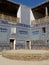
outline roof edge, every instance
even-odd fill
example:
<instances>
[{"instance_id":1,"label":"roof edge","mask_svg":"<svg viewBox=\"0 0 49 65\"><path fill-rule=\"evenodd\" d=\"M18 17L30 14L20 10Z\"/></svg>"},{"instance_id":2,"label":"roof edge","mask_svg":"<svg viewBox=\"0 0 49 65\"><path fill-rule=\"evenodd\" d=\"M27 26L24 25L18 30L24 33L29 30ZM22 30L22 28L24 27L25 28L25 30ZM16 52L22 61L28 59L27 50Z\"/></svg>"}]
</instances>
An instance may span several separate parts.
<instances>
[{"instance_id":1,"label":"roof edge","mask_svg":"<svg viewBox=\"0 0 49 65\"><path fill-rule=\"evenodd\" d=\"M44 4L48 2L49 2L49 1L45 1L41 3L40 3L37 5L33 7L31 7L31 9L35 8Z\"/></svg>"},{"instance_id":2,"label":"roof edge","mask_svg":"<svg viewBox=\"0 0 49 65\"><path fill-rule=\"evenodd\" d=\"M7 1L12 3L16 5L16 4L19 5L21 5L19 3L9 0L7 0Z\"/></svg>"},{"instance_id":3,"label":"roof edge","mask_svg":"<svg viewBox=\"0 0 49 65\"><path fill-rule=\"evenodd\" d=\"M29 6L23 4L13 1L7 0L10 2L14 4L22 5L27 7L30 8Z\"/></svg>"}]
</instances>

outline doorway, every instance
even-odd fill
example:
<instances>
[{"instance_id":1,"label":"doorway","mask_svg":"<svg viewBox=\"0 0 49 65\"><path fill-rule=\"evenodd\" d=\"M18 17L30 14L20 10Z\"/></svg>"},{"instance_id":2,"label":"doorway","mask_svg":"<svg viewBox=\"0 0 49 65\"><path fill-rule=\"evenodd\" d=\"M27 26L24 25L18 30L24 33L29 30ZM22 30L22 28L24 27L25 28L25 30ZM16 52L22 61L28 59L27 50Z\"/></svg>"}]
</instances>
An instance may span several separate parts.
<instances>
[{"instance_id":1,"label":"doorway","mask_svg":"<svg viewBox=\"0 0 49 65\"><path fill-rule=\"evenodd\" d=\"M31 49L31 46L30 41L26 41L26 49Z\"/></svg>"},{"instance_id":2,"label":"doorway","mask_svg":"<svg viewBox=\"0 0 49 65\"><path fill-rule=\"evenodd\" d=\"M9 43L10 47L10 50L13 50L14 48L14 39L10 39L10 45Z\"/></svg>"}]
</instances>

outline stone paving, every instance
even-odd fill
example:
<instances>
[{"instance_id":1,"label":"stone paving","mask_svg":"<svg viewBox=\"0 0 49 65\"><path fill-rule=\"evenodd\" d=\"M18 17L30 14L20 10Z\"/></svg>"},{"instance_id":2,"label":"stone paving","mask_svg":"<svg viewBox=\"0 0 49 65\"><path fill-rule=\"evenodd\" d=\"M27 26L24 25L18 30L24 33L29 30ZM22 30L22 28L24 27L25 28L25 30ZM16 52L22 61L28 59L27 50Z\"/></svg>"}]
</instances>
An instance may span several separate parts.
<instances>
[{"instance_id":1,"label":"stone paving","mask_svg":"<svg viewBox=\"0 0 49 65\"><path fill-rule=\"evenodd\" d=\"M0 55L0 65L49 65L49 60L39 61L22 61L12 60L5 58Z\"/></svg>"},{"instance_id":2,"label":"stone paving","mask_svg":"<svg viewBox=\"0 0 49 65\"><path fill-rule=\"evenodd\" d=\"M0 65L49 65L49 60L36 61L22 61L12 60L2 57L2 55L0 55ZM37 50L36 51L37 53ZM43 49L43 51L44 51L44 50Z\"/></svg>"},{"instance_id":3,"label":"stone paving","mask_svg":"<svg viewBox=\"0 0 49 65\"><path fill-rule=\"evenodd\" d=\"M49 59L49 50L7 50L9 51L4 50L2 53L2 56L7 58L15 60L28 61L34 61L39 60L37 61L45 60Z\"/></svg>"}]
</instances>

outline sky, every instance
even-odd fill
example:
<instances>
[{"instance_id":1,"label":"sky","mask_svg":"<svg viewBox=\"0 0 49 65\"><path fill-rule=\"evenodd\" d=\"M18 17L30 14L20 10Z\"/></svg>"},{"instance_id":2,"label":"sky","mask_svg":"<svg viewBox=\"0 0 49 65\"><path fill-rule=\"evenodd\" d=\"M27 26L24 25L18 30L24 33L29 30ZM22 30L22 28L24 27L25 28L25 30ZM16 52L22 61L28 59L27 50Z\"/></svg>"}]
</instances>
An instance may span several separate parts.
<instances>
[{"instance_id":1,"label":"sky","mask_svg":"<svg viewBox=\"0 0 49 65\"><path fill-rule=\"evenodd\" d=\"M37 5L47 0L10 0L12 1L25 5L29 7L32 7Z\"/></svg>"}]
</instances>

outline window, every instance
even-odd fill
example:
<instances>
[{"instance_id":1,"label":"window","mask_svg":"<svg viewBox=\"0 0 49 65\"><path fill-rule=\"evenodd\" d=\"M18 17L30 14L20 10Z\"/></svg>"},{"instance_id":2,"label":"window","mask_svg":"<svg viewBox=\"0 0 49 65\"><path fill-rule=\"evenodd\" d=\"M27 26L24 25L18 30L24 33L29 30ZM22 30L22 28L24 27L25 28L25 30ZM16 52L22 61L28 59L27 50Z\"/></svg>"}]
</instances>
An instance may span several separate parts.
<instances>
[{"instance_id":1,"label":"window","mask_svg":"<svg viewBox=\"0 0 49 65\"><path fill-rule=\"evenodd\" d=\"M42 30L43 33L47 32L46 31L45 27L43 27Z\"/></svg>"},{"instance_id":2,"label":"window","mask_svg":"<svg viewBox=\"0 0 49 65\"><path fill-rule=\"evenodd\" d=\"M16 28L11 28L11 34L15 34L16 32Z\"/></svg>"}]
</instances>

